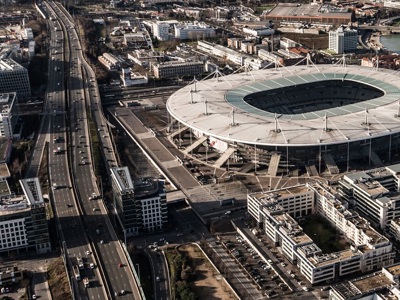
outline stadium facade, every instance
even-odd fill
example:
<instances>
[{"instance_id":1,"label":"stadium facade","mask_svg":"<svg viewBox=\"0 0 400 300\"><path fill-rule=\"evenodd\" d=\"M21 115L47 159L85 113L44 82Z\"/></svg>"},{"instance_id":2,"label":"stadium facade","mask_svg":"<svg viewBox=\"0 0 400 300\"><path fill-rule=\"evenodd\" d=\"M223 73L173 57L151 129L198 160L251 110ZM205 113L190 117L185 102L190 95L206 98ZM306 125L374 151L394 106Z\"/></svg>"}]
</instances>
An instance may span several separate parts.
<instances>
[{"instance_id":1,"label":"stadium facade","mask_svg":"<svg viewBox=\"0 0 400 300\"><path fill-rule=\"evenodd\" d=\"M167 109L172 119L177 120L179 137L190 134L190 143L184 150L187 154L204 145L209 149L214 149L219 155L213 162L215 167L225 167L229 161L240 162L240 166L231 162L231 169L236 166L236 171L247 172L251 170L273 176L284 175L295 176L307 173L313 177L324 173L335 174L364 166L377 167L399 161L400 135L400 82L397 71L341 65L316 65L308 64L240 73L194 82L171 95L167 102ZM172 133L170 137L176 137L176 133Z\"/></svg>"}]
</instances>

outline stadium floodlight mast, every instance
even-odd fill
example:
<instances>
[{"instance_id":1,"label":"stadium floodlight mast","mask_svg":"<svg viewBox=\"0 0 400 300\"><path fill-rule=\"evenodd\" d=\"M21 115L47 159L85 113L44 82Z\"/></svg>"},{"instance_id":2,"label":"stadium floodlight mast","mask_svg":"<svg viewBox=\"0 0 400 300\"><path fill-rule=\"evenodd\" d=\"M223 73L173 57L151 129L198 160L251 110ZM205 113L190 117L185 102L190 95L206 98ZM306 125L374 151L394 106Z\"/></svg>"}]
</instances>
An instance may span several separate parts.
<instances>
[{"instance_id":1,"label":"stadium floodlight mast","mask_svg":"<svg viewBox=\"0 0 400 300\"><path fill-rule=\"evenodd\" d=\"M193 97L193 90L191 87L190 94L191 98L191 102L189 103L194 104Z\"/></svg>"},{"instance_id":2,"label":"stadium floodlight mast","mask_svg":"<svg viewBox=\"0 0 400 300\"><path fill-rule=\"evenodd\" d=\"M277 114L275 113L274 119L275 123L275 127L274 132L276 133L280 133L281 131L282 130L278 128L279 123L278 122Z\"/></svg>"},{"instance_id":3,"label":"stadium floodlight mast","mask_svg":"<svg viewBox=\"0 0 400 300\"><path fill-rule=\"evenodd\" d=\"M204 103L205 103L205 110L204 115L209 115L208 110L208 102L206 99Z\"/></svg>"},{"instance_id":4,"label":"stadium floodlight mast","mask_svg":"<svg viewBox=\"0 0 400 300\"><path fill-rule=\"evenodd\" d=\"M398 110L396 115L395 113L395 117L400 117L400 98L398 101Z\"/></svg>"},{"instance_id":5,"label":"stadium floodlight mast","mask_svg":"<svg viewBox=\"0 0 400 300\"><path fill-rule=\"evenodd\" d=\"M325 113L324 120L324 131L327 132L331 131L332 129L328 127L328 118L327 113Z\"/></svg>"},{"instance_id":6,"label":"stadium floodlight mast","mask_svg":"<svg viewBox=\"0 0 400 300\"><path fill-rule=\"evenodd\" d=\"M233 107L232 109L232 113L231 111L232 117L232 121L231 126L237 126L240 124L236 123L235 122L235 117L234 119L235 115L235 111Z\"/></svg>"}]
</instances>

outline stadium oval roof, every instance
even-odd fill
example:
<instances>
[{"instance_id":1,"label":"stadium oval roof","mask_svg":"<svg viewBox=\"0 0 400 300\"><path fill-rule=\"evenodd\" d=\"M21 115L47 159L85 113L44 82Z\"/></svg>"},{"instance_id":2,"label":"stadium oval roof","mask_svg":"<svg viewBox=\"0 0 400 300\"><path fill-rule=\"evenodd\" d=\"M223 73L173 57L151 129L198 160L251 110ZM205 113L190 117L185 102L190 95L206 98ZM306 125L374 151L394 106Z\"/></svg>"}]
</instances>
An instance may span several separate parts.
<instances>
[{"instance_id":1,"label":"stadium oval roof","mask_svg":"<svg viewBox=\"0 0 400 300\"><path fill-rule=\"evenodd\" d=\"M200 132L223 140L240 142L246 144L276 146L305 146L337 144L360 140L371 139L400 131L400 117L396 117L400 111L400 86L399 73L390 70L351 66L326 65L306 66L302 65L275 69L268 69L230 75L196 82L181 89L170 96L167 102L167 109L174 118L183 124ZM374 88L383 92L383 96L348 105L326 109L317 109L311 112L296 114L277 114L259 109L247 103L243 99L250 94L282 87L321 82L328 80L337 80L339 88L342 81L351 81L361 83Z\"/></svg>"}]
</instances>

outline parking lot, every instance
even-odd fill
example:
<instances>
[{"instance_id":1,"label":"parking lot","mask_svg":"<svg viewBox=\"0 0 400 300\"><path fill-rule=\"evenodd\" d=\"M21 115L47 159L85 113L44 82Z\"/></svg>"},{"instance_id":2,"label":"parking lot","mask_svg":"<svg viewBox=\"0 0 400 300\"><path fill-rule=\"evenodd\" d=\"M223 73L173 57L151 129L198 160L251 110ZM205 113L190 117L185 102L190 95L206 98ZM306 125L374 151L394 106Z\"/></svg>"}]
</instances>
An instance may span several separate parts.
<instances>
[{"instance_id":1,"label":"parking lot","mask_svg":"<svg viewBox=\"0 0 400 300\"><path fill-rule=\"evenodd\" d=\"M220 237L220 241L226 250L232 257L239 266L241 270L252 282L262 293L267 298L276 298L274 297L284 298L292 293L288 286L280 279L271 266L273 262L272 260L263 260L256 252L243 238L238 235L232 235L230 236L226 236Z\"/></svg>"}]
</instances>

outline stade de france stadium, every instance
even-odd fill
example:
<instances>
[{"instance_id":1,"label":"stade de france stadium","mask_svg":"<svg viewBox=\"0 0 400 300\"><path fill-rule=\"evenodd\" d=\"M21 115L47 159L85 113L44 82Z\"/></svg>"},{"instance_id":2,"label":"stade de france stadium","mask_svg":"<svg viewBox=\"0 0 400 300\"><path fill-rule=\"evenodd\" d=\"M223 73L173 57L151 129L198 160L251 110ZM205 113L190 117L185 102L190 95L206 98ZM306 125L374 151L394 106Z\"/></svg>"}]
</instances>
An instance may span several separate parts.
<instances>
[{"instance_id":1,"label":"stade de france stadium","mask_svg":"<svg viewBox=\"0 0 400 300\"><path fill-rule=\"evenodd\" d=\"M174 141L187 154L206 161L214 167L248 173L255 172L272 176L314 176L344 172L361 167L377 167L400 160L400 73L389 70L351 66L327 65L302 65L246 72L194 82L171 95L167 102L167 109L173 120L169 128Z\"/></svg>"}]
</instances>

